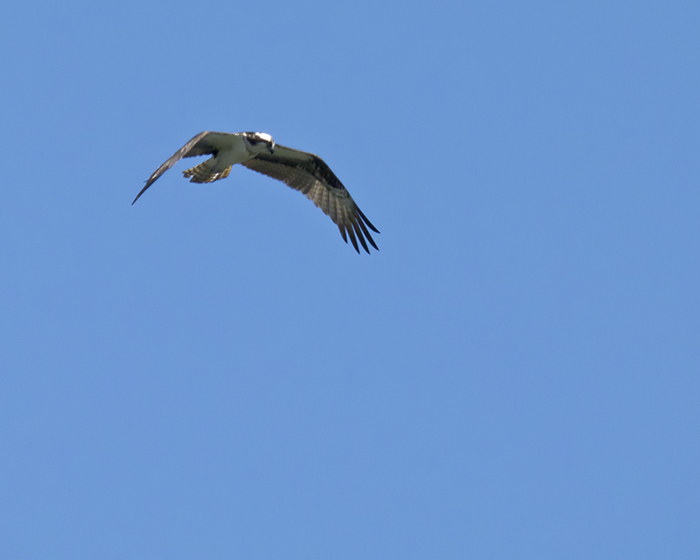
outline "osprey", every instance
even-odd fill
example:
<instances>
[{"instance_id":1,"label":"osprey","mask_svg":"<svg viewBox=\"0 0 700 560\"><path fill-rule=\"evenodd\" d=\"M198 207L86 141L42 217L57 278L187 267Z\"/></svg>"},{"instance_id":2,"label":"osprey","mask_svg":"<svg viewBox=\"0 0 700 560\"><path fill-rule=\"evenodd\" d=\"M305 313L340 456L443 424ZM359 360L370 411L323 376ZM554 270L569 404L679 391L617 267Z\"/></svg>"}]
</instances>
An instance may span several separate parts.
<instances>
[{"instance_id":1,"label":"osprey","mask_svg":"<svg viewBox=\"0 0 700 560\"><path fill-rule=\"evenodd\" d=\"M276 144L269 134L254 132L226 133L205 131L196 135L152 173L132 204L164 173L182 158L204 155L212 155L209 159L183 172L184 177L190 177L190 182L207 183L228 177L233 165L239 163L250 169L281 181L304 194L336 223L345 242L348 235L355 249L359 254L358 239L365 252L370 253L367 243L379 250L367 228L379 233L358 207L344 186L324 161L316 155Z\"/></svg>"}]
</instances>

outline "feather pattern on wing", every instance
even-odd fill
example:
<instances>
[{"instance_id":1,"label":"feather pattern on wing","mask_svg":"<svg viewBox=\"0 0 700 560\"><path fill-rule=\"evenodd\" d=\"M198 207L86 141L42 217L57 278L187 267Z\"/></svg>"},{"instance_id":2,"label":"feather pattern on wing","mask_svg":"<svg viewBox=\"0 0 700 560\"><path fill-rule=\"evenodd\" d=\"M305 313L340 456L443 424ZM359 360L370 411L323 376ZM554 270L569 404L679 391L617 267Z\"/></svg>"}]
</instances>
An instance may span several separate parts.
<instances>
[{"instance_id":1,"label":"feather pattern on wing","mask_svg":"<svg viewBox=\"0 0 700 560\"><path fill-rule=\"evenodd\" d=\"M132 206L144 192L164 173L176 164L180 159L190 157L212 154L216 154L221 149L220 145L226 136L236 136L235 134L221 133L205 131L195 136L176 152L167 160L150 176L142 190L138 194L132 203Z\"/></svg>"},{"instance_id":2,"label":"feather pattern on wing","mask_svg":"<svg viewBox=\"0 0 700 560\"><path fill-rule=\"evenodd\" d=\"M242 163L245 167L279 180L304 194L336 223L345 242L349 236L355 250L359 252L358 240L364 250L369 253L367 242L373 247L379 250L368 229L380 233L361 211L341 182L326 163L316 155L286 147L277 144L273 154L262 153Z\"/></svg>"}]
</instances>

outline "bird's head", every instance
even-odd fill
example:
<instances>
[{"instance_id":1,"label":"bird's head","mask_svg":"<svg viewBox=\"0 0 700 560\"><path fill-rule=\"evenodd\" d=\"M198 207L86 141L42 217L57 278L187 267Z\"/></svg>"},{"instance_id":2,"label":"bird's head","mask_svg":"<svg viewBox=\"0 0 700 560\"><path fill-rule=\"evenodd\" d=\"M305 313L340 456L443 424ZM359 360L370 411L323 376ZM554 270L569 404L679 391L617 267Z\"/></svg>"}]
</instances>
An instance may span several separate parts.
<instances>
[{"instance_id":1,"label":"bird's head","mask_svg":"<svg viewBox=\"0 0 700 560\"><path fill-rule=\"evenodd\" d=\"M275 143L273 139L269 134L257 132L246 132L246 137L253 151L260 154L265 149L269 151L270 155L274 153Z\"/></svg>"}]
</instances>

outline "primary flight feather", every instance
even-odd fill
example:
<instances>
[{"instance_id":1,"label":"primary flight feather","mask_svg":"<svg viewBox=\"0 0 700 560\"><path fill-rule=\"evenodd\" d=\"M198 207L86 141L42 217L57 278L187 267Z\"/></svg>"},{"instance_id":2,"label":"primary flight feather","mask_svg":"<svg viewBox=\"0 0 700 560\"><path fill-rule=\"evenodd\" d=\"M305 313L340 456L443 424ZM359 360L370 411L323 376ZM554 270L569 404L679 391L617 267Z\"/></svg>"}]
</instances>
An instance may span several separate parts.
<instances>
[{"instance_id":1,"label":"primary flight feather","mask_svg":"<svg viewBox=\"0 0 700 560\"><path fill-rule=\"evenodd\" d=\"M212 182L227 177L233 165L239 163L248 168L281 181L304 194L336 223L346 244L348 237L359 254L358 240L364 250L369 253L368 241L373 248L378 249L369 231L380 233L361 211L341 182L323 160L316 155L276 144L270 135L257 132L225 133L205 131L195 136L160 166L148 179L145 186L137 195L132 204L164 173L182 158L206 155L213 156L198 165L184 171L183 175L196 183Z\"/></svg>"}]
</instances>

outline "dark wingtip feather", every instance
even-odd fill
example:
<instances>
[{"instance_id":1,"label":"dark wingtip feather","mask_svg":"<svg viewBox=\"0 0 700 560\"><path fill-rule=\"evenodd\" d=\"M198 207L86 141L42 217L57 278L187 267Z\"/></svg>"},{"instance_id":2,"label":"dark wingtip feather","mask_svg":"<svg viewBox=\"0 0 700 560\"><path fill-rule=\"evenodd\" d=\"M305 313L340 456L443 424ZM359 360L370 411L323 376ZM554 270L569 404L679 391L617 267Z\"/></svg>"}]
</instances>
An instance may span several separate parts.
<instances>
[{"instance_id":1,"label":"dark wingtip feather","mask_svg":"<svg viewBox=\"0 0 700 560\"><path fill-rule=\"evenodd\" d=\"M371 254L368 246L365 240L369 242L373 248L379 251L379 249L362 220L357 219L355 222L351 222L350 225L346 226L338 224L338 228L343 239L348 244L348 235L350 236L350 240L357 253L360 254L359 246L357 240L362 244L362 248L369 254Z\"/></svg>"},{"instance_id":2,"label":"dark wingtip feather","mask_svg":"<svg viewBox=\"0 0 700 560\"><path fill-rule=\"evenodd\" d=\"M347 227L347 232L353 245L355 249L358 253L359 255L359 248L356 237L355 236L354 231L352 227Z\"/></svg>"},{"instance_id":3,"label":"dark wingtip feather","mask_svg":"<svg viewBox=\"0 0 700 560\"><path fill-rule=\"evenodd\" d=\"M357 210L358 214L371 230L377 233L381 233L380 232L367 218L359 208L357 208Z\"/></svg>"},{"instance_id":4,"label":"dark wingtip feather","mask_svg":"<svg viewBox=\"0 0 700 560\"><path fill-rule=\"evenodd\" d=\"M359 226L358 226L357 222L353 222L352 225L355 231L357 237L366 253L369 254L369 250L366 242L364 238L363 233Z\"/></svg>"},{"instance_id":5,"label":"dark wingtip feather","mask_svg":"<svg viewBox=\"0 0 700 560\"><path fill-rule=\"evenodd\" d=\"M151 185L147 182L143 189L140 191L132 202L131 205L133 205L148 188Z\"/></svg>"},{"instance_id":6,"label":"dark wingtip feather","mask_svg":"<svg viewBox=\"0 0 700 560\"><path fill-rule=\"evenodd\" d=\"M378 251L380 251L379 250L371 235L365 226L365 225L362 220L358 220L358 222L363 231L365 236L371 245Z\"/></svg>"}]
</instances>

